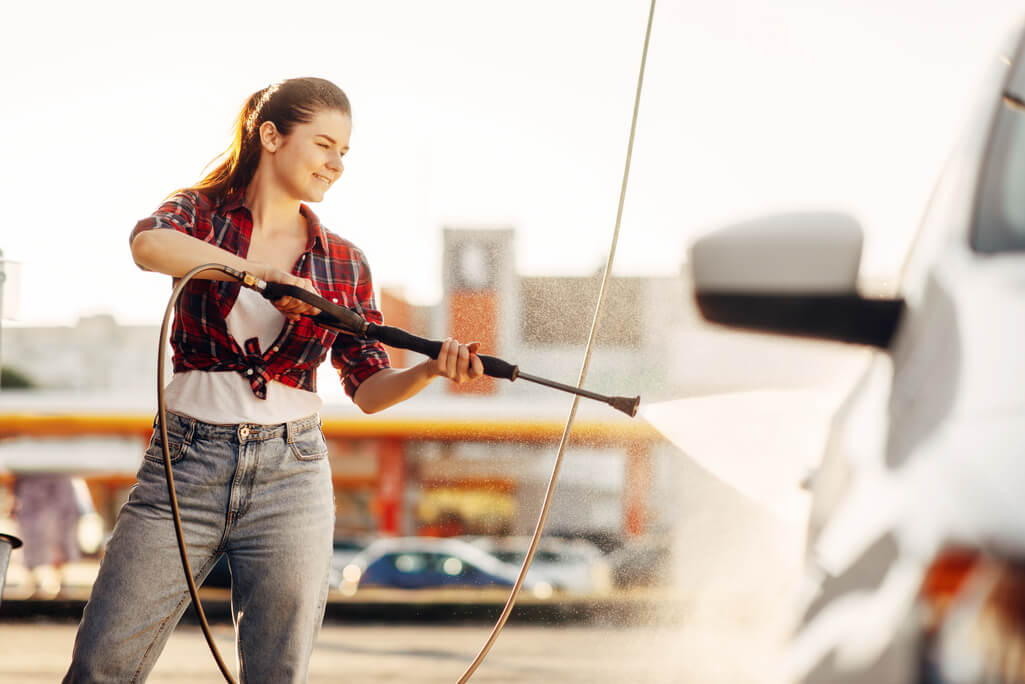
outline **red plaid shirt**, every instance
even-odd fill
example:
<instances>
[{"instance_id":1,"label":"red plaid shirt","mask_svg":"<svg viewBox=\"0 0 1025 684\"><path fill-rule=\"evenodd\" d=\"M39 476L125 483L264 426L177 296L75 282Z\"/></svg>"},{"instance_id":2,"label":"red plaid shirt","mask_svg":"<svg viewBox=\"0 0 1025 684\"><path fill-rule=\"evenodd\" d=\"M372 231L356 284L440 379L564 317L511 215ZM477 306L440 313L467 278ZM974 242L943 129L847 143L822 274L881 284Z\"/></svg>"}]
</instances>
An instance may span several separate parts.
<instances>
[{"instance_id":1,"label":"red plaid shirt","mask_svg":"<svg viewBox=\"0 0 1025 684\"><path fill-rule=\"evenodd\" d=\"M242 286L236 282L195 279L187 284L176 309L171 335L174 371L237 371L247 378L256 397L266 398L266 385L272 380L309 391L316 392L316 371L331 349L331 359L350 398L363 380L390 364L386 351L378 342L362 340L322 328L305 316L294 322L288 321L274 343L262 355L255 337L240 344L228 333L226 319ZM363 253L354 245L323 228L315 214L303 204L299 209L307 221L310 237L292 272L296 276L310 279L324 297L356 311L373 323L383 321L375 303L370 271ZM254 225L249 210L243 205L241 193L214 202L199 192L183 191L171 196L153 215L138 222L130 237L151 229L174 229L246 258Z\"/></svg>"}]
</instances>

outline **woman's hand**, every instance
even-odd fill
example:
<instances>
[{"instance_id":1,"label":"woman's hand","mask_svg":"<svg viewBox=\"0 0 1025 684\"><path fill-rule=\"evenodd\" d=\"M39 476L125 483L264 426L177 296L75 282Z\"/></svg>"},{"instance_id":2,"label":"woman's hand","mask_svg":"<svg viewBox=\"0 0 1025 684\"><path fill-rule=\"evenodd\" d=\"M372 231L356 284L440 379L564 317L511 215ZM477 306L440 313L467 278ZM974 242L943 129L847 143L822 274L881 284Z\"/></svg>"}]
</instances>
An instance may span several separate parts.
<instances>
[{"instance_id":1,"label":"woman's hand","mask_svg":"<svg viewBox=\"0 0 1025 684\"><path fill-rule=\"evenodd\" d=\"M476 353L480 345L479 341L466 344L462 344L450 337L443 341L441 349L437 358L428 362L428 370L431 375L446 377L456 383L461 383L475 379L483 375L483 365Z\"/></svg>"},{"instance_id":2,"label":"woman's hand","mask_svg":"<svg viewBox=\"0 0 1025 684\"><path fill-rule=\"evenodd\" d=\"M285 296L271 302L289 321L295 321L304 315L314 316L320 313L320 309L301 300L290 296ZM311 280L297 277L291 274L272 267L266 267L261 277L265 281L297 286L319 296L319 292L313 284Z\"/></svg>"}]
</instances>

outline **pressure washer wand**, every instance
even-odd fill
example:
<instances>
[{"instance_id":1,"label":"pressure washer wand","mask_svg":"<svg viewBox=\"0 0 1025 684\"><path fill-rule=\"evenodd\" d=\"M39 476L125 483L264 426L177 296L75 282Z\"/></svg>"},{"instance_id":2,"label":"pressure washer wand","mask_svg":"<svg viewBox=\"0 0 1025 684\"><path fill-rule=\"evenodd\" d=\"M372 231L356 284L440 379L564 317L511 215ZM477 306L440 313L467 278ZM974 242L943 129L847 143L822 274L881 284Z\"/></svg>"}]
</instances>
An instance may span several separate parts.
<instances>
[{"instance_id":1,"label":"pressure washer wand","mask_svg":"<svg viewBox=\"0 0 1025 684\"><path fill-rule=\"evenodd\" d=\"M287 296L301 300L322 310L313 319L318 324L341 333L367 339L374 339L392 347L410 350L436 359L442 347L442 342L419 337L400 328L369 322L357 313L297 286L264 281L249 274L229 269L231 273L240 279L243 285L259 292L267 299L274 300ZM640 400L640 396L632 397L607 396L540 377L521 372L517 366L497 357L479 354L486 376L514 381L518 378L591 399L603 402L632 417L636 415Z\"/></svg>"}]
</instances>

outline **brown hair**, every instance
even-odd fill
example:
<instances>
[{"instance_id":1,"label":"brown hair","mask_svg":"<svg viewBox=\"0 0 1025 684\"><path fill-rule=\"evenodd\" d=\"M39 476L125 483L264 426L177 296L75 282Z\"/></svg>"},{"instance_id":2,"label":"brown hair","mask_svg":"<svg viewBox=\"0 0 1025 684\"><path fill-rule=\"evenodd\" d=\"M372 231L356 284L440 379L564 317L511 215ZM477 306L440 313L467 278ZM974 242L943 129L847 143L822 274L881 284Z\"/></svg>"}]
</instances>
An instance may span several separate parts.
<instances>
[{"instance_id":1,"label":"brown hair","mask_svg":"<svg viewBox=\"0 0 1025 684\"><path fill-rule=\"evenodd\" d=\"M254 176L260 157L259 127L266 121L272 122L283 136L289 135L295 125L309 122L318 110L323 108L336 109L351 117L350 103L344 92L330 81L321 78L305 77L284 80L254 93L247 99L234 123L234 137L230 146L210 163L217 166L196 184L186 189L200 192L211 198L220 198L246 188Z\"/></svg>"}]
</instances>

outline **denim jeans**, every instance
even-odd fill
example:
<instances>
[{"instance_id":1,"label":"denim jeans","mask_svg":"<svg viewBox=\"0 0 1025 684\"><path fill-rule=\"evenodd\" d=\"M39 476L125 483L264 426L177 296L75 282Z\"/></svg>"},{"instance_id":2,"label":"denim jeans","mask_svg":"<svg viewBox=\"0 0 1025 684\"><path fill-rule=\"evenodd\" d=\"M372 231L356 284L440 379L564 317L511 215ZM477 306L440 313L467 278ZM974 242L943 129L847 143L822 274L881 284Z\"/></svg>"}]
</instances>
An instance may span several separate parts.
<instances>
[{"instance_id":1,"label":"denim jeans","mask_svg":"<svg viewBox=\"0 0 1025 684\"><path fill-rule=\"evenodd\" d=\"M168 412L168 440L188 553L197 586L222 554L227 554L232 577L231 601L240 682L305 682L312 649L324 615L334 522L333 492L326 446L317 415L280 425L213 425ZM144 682L190 601L174 533L166 484L159 431L154 431L128 501L122 508L77 634L72 661L64 682ZM216 676L216 665L210 657L211 677Z\"/></svg>"}]
</instances>

